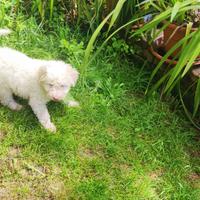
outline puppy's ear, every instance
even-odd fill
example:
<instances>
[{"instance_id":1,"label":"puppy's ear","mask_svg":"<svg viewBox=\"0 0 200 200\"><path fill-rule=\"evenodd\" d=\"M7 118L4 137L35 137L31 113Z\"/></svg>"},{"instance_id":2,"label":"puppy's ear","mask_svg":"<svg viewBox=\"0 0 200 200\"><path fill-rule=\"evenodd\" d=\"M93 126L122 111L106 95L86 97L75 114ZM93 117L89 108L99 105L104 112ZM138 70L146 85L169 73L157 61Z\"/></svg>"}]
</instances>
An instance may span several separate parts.
<instances>
[{"instance_id":1,"label":"puppy's ear","mask_svg":"<svg viewBox=\"0 0 200 200\"><path fill-rule=\"evenodd\" d=\"M38 75L39 79L39 82L43 82L45 78L47 73L46 66L41 66L39 69Z\"/></svg>"},{"instance_id":2,"label":"puppy's ear","mask_svg":"<svg viewBox=\"0 0 200 200\"><path fill-rule=\"evenodd\" d=\"M72 86L76 86L75 85L77 81L79 76L79 72L74 68L70 65L68 65L69 69L69 72L72 79Z\"/></svg>"}]
</instances>

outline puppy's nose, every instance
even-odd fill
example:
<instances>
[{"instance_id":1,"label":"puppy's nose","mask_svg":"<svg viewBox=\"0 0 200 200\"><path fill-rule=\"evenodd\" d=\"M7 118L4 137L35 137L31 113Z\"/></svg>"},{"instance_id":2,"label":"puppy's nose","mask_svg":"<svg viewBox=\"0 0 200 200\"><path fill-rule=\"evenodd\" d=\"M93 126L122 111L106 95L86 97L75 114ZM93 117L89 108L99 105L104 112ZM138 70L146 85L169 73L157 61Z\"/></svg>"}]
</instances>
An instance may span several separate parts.
<instances>
[{"instance_id":1,"label":"puppy's nose","mask_svg":"<svg viewBox=\"0 0 200 200\"><path fill-rule=\"evenodd\" d=\"M57 97L53 97L54 102L55 101L59 101L60 99Z\"/></svg>"}]
</instances>

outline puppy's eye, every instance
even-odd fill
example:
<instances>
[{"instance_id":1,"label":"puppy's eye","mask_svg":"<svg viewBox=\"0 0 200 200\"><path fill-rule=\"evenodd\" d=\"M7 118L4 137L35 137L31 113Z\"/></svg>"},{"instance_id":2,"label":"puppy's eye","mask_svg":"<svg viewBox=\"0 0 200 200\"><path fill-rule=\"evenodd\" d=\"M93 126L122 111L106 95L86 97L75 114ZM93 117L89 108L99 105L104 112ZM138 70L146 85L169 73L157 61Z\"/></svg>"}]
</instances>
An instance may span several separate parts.
<instances>
[{"instance_id":1,"label":"puppy's eye","mask_svg":"<svg viewBox=\"0 0 200 200\"><path fill-rule=\"evenodd\" d=\"M62 88L67 88L67 85L61 85Z\"/></svg>"}]
</instances>

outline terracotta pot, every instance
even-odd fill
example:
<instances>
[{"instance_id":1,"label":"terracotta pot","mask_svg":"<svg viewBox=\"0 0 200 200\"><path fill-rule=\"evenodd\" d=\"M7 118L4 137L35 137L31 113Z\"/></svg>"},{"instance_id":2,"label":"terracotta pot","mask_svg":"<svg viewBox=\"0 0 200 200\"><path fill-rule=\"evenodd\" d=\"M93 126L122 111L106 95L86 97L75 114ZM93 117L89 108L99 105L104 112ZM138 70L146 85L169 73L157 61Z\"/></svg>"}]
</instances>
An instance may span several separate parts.
<instances>
[{"instance_id":1,"label":"terracotta pot","mask_svg":"<svg viewBox=\"0 0 200 200\"><path fill-rule=\"evenodd\" d=\"M164 31L164 48L166 52L170 50L176 43L185 37L186 31L186 27L177 26L176 24L170 24ZM177 50L173 52L172 56L174 56L174 57L178 54L181 49L181 47L177 49L175 49ZM198 29L196 28L192 28L191 31L195 31Z\"/></svg>"},{"instance_id":2,"label":"terracotta pot","mask_svg":"<svg viewBox=\"0 0 200 200\"><path fill-rule=\"evenodd\" d=\"M149 50L154 57L159 61L164 57L158 52L153 49L153 47L149 47ZM177 64L177 61L175 60L173 60L169 58L167 59L166 59L165 63L175 65ZM200 60L199 58L196 62L195 61L193 65L198 66L196 65L200 65Z\"/></svg>"}]
</instances>

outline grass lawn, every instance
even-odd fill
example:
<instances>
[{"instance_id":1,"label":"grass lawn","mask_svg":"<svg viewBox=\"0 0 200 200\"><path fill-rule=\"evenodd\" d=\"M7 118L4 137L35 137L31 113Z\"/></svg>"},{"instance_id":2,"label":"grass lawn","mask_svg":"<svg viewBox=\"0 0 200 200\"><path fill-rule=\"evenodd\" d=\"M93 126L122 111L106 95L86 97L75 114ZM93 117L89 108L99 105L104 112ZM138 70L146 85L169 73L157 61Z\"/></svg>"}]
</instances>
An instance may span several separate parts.
<instances>
[{"instance_id":1,"label":"grass lawn","mask_svg":"<svg viewBox=\"0 0 200 200\"><path fill-rule=\"evenodd\" d=\"M64 199L103 200L113 199L136 200L178 199L183 200L200 200L200 134L190 126L184 116L172 110L167 102L160 102L158 94L145 99L143 93L147 84L149 73L135 58L130 62L120 57L120 47L118 52L111 48L105 48L102 54L97 57L88 69L86 78L87 84L84 88L80 83L72 90L73 97L80 102L80 108L67 108L64 103L50 103L48 107L53 121L56 125L58 130L56 134L49 133L41 127L26 101L19 99L26 108L19 112L13 112L4 107L0 106L0 199L4 200L23 199L31 200L42 199L55 199L60 200ZM56 32L43 33L35 24L32 18L19 25L15 32L8 37L0 39L0 44L13 47L35 58L55 59L61 59L71 63L80 70L83 57L85 40L77 33L72 33L68 28L61 28Z\"/></svg>"}]
</instances>

